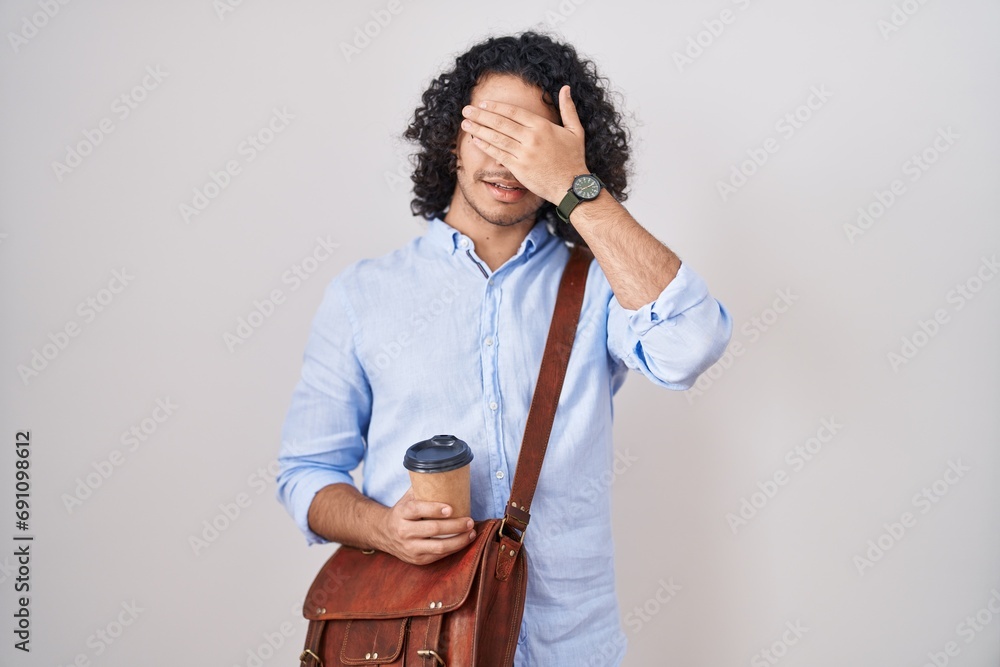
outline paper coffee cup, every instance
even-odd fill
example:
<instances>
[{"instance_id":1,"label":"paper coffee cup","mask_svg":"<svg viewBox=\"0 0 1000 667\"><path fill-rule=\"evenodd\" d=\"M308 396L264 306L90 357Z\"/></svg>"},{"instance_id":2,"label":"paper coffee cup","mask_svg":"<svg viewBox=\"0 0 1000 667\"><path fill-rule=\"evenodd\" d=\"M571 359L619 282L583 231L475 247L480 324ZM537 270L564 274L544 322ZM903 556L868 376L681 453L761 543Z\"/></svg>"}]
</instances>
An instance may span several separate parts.
<instances>
[{"instance_id":1,"label":"paper coffee cup","mask_svg":"<svg viewBox=\"0 0 1000 667\"><path fill-rule=\"evenodd\" d=\"M473 459L473 453L468 444L452 435L437 435L427 440L419 442L409 447L404 458L404 467L408 470L415 498L420 500L446 503L452 507L450 518L471 516L470 464Z\"/></svg>"}]
</instances>

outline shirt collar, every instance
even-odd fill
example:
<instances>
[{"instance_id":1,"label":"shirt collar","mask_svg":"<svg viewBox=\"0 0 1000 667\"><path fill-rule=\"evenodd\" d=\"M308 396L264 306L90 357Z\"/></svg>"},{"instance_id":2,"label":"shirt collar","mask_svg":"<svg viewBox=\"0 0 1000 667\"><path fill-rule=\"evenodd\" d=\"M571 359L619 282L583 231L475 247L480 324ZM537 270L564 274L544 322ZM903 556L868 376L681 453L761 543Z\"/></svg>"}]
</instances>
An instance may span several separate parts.
<instances>
[{"instance_id":1,"label":"shirt collar","mask_svg":"<svg viewBox=\"0 0 1000 667\"><path fill-rule=\"evenodd\" d=\"M439 215L429 220L426 236L429 241L451 254L473 248L473 240L448 224ZM529 256L552 239L553 235L549 232L547 223L543 220L539 220L528 233L515 256L522 254Z\"/></svg>"}]
</instances>

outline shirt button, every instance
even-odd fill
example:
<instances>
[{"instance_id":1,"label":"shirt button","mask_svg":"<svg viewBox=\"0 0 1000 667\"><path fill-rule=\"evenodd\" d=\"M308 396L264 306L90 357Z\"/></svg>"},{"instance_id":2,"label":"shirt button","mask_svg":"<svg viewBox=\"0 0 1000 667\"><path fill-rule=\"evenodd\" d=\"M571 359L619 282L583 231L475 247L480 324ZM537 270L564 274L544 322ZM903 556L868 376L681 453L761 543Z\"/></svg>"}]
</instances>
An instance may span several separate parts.
<instances>
[{"instance_id":1,"label":"shirt button","mask_svg":"<svg viewBox=\"0 0 1000 667\"><path fill-rule=\"evenodd\" d=\"M494 281L493 279L489 279L488 284L492 286L493 284L494 286Z\"/></svg>"},{"instance_id":2,"label":"shirt button","mask_svg":"<svg viewBox=\"0 0 1000 667\"><path fill-rule=\"evenodd\" d=\"M489 405L490 409L495 411L498 407L498 406L497 402L493 401L491 401Z\"/></svg>"},{"instance_id":3,"label":"shirt button","mask_svg":"<svg viewBox=\"0 0 1000 667\"><path fill-rule=\"evenodd\" d=\"M459 243L460 247L465 248L469 246L469 240L465 238L462 238Z\"/></svg>"},{"instance_id":4,"label":"shirt button","mask_svg":"<svg viewBox=\"0 0 1000 667\"><path fill-rule=\"evenodd\" d=\"M497 470L495 475L497 479L503 479L504 475L504 472L501 470Z\"/></svg>"},{"instance_id":5,"label":"shirt button","mask_svg":"<svg viewBox=\"0 0 1000 667\"><path fill-rule=\"evenodd\" d=\"M485 340L486 345L488 346L492 346L494 342L492 337L487 337Z\"/></svg>"}]
</instances>

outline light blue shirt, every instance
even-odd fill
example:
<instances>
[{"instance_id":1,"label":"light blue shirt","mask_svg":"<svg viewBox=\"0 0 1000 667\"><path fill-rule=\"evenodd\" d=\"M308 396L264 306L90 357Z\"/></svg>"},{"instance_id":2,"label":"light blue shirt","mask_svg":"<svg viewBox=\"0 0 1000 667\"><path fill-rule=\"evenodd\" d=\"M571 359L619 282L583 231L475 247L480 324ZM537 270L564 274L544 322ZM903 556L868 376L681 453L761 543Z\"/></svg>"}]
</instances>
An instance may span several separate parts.
<instances>
[{"instance_id":1,"label":"light blue shirt","mask_svg":"<svg viewBox=\"0 0 1000 667\"><path fill-rule=\"evenodd\" d=\"M331 281L312 324L301 374L283 427L277 494L311 544L326 542L308 528L307 511L316 492L336 482L353 483L350 472L363 462L363 494L392 507L410 486L402 461L407 447L437 434L454 434L471 445L472 516L476 520L502 516L509 497L521 441L568 248L539 221L512 257L494 272L477 256L472 240L435 217L423 235L385 257L356 261ZM661 387L683 390L723 354L733 328L727 310L710 295L703 280L685 263L656 300L634 311L621 307L596 259L590 266L581 318L525 535L529 579L515 666L619 665L626 648L615 590L610 488L617 462L612 442L612 399L631 368ZM631 464L618 455L618 468Z\"/></svg>"}]
</instances>

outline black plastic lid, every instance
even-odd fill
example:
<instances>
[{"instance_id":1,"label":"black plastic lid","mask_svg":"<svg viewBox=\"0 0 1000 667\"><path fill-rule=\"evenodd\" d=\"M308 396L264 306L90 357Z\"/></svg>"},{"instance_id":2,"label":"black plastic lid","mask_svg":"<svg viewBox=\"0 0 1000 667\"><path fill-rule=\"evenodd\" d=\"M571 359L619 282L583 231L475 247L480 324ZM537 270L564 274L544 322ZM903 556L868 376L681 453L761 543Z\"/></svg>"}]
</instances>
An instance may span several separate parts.
<instances>
[{"instance_id":1,"label":"black plastic lid","mask_svg":"<svg viewBox=\"0 0 1000 667\"><path fill-rule=\"evenodd\" d=\"M408 470L416 472L444 472L460 468L470 463L473 459L473 453L468 444L452 435L436 435L431 438L417 443L409 447L404 458L404 467Z\"/></svg>"}]
</instances>

